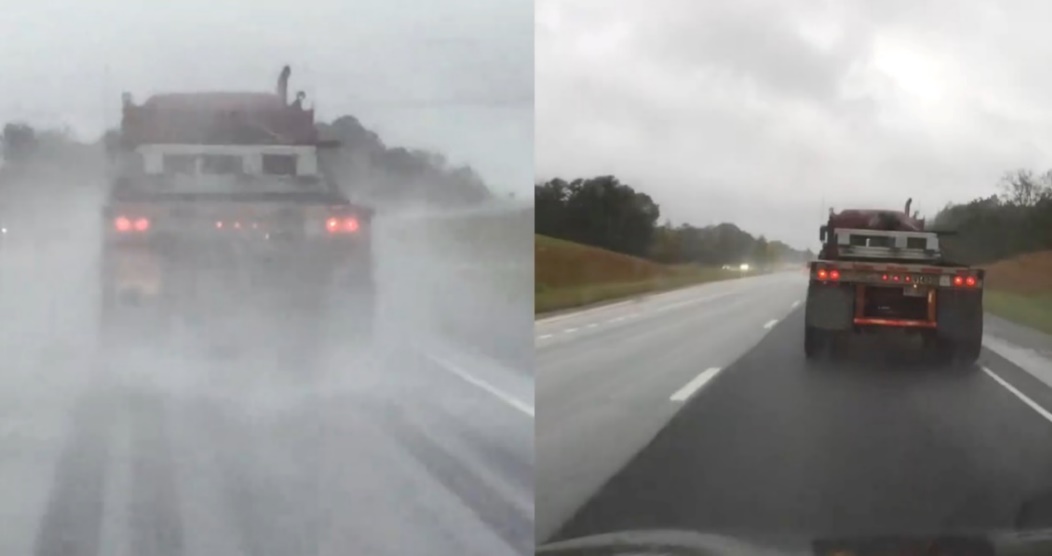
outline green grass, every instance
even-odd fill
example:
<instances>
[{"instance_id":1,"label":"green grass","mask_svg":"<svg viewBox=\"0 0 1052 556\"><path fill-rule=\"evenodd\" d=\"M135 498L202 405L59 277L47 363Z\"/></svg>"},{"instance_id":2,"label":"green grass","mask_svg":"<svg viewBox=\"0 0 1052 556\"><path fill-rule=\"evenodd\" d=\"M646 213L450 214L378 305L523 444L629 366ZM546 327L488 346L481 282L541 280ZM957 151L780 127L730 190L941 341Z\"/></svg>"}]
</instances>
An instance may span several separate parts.
<instances>
[{"instance_id":1,"label":"green grass","mask_svg":"<svg viewBox=\"0 0 1052 556\"><path fill-rule=\"evenodd\" d=\"M535 314L539 314L615 300L697 284L741 277L741 272L687 265L670 266L597 248L538 235L535 239Z\"/></svg>"},{"instance_id":2,"label":"green grass","mask_svg":"<svg viewBox=\"0 0 1052 556\"><path fill-rule=\"evenodd\" d=\"M989 312L1022 325L1028 326L1052 335L1052 294L1041 294L1027 295L995 290L989 290L984 293L984 306Z\"/></svg>"}]
</instances>

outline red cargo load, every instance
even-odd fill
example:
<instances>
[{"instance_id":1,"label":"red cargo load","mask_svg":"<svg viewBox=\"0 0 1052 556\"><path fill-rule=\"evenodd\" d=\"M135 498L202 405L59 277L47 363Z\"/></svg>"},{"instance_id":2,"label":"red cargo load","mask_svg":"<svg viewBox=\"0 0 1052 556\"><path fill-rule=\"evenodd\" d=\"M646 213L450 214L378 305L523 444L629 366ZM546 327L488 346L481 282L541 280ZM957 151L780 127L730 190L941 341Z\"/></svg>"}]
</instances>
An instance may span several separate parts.
<instances>
[{"instance_id":1,"label":"red cargo load","mask_svg":"<svg viewBox=\"0 0 1052 556\"><path fill-rule=\"evenodd\" d=\"M278 94L250 92L209 92L205 93L185 93L154 95L138 106L125 99L121 134L129 147L143 144L315 144L318 140L313 110L305 110L294 104L287 104Z\"/></svg>"},{"instance_id":2,"label":"red cargo load","mask_svg":"<svg viewBox=\"0 0 1052 556\"><path fill-rule=\"evenodd\" d=\"M922 220L913 219L903 212L884 210L864 210L853 209L831 214L828 223L830 229L836 228L905 231L923 231L924 225Z\"/></svg>"}]
</instances>

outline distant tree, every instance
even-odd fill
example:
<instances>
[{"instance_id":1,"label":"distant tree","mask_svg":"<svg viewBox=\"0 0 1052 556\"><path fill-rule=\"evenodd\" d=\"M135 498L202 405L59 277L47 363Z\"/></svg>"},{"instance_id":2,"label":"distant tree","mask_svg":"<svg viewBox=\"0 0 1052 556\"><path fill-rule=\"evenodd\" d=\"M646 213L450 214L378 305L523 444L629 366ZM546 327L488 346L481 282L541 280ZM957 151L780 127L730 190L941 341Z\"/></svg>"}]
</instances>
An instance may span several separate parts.
<instances>
[{"instance_id":1,"label":"distant tree","mask_svg":"<svg viewBox=\"0 0 1052 556\"><path fill-rule=\"evenodd\" d=\"M1037 179L1031 170L1025 169L1020 169L1006 174L999 184L1002 194L1002 199L1007 203L1019 206L1032 207L1042 200L1052 196L1052 184L1050 180L1052 173L1047 173Z\"/></svg>"},{"instance_id":2,"label":"distant tree","mask_svg":"<svg viewBox=\"0 0 1052 556\"><path fill-rule=\"evenodd\" d=\"M756 240L753 245L751 256L752 263L759 267L764 267L771 263L772 259L768 243L764 236L760 235Z\"/></svg>"},{"instance_id":3,"label":"distant tree","mask_svg":"<svg viewBox=\"0 0 1052 556\"><path fill-rule=\"evenodd\" d=\"M614 176L602 176L588 179L578 179L570 183L557 179L535 186L535 204L537 208L536 232L632 255L649 256L653 237L660 211L659 207L647 196L622 183Z\"/></svg>"},{"instance_id":4,"label":"distant tree","mask_svg":"<svg viewBox=\"0 0 1052 556\"><path fill-rule=\"evenodd\" d=\"M769 262L783 258L804 260L804 255L783 244L769 244L763 239L764 247L757 248L757 239L732 224L727 223L701 228L683 224L677 227L668 221L658 226L660 210L650 197L620 182L613 175L577 180L570 182L557 178L535 185L536 233L604 248L628 254L647 257L666 264L691 263L705 265L738 264L756 257Z\"/></svg>"},{"instance_id":5,"label":"distant tree","mask_svg":"<svg viewBox=\"0 0 1052 556\"><path fill-rule=\"evenodd\" d=\"M430 204L449 205L475 204L493 198L492 193L474 169L468 166L450 167L446 155L426 150L386 146L376 133L367 129L354 116L342 116L330 123L319 123L317 127L322 140L337 141L339 147L324 150L320 158L322 170L350 193L364 195L376 201L423 201Z\"/></svg>"},{"instance_id":6,"label":"distant tree","mask_svg":"<svg viewBox=\"0 0 1052 556\"><path fill-rule=\"evenodd\" d=\"M35 154L38 142L35 130L26 123L6 123L3 129L3 150L4 160L13 164L24 164Z\"/></svg>"}]
</instances>

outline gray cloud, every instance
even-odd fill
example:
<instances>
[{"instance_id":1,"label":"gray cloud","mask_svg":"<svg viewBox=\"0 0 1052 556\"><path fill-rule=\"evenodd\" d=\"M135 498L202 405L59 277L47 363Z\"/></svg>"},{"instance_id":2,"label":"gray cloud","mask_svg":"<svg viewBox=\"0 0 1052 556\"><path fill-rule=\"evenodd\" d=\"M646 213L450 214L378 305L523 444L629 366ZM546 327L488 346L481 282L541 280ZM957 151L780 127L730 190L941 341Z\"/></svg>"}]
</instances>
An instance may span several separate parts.
<instances>
[{"instance_id":1,"label":"gray cloud","mask_svg":"<svg viewBox=\"0 0 1052 556\"><path fill-rule=\"evenodd\" d=\"M269 90L283 62L293 65L292 87L306 89L323 119L351 113L378 131L388 143L444 151L453 163L470 163L496 186L526 194L532 178L533 6L531 0L450 0L438 3L421 0L311 1L226 1L186 0L178 3L98 1L44 0L5 6L0 35L4 37L0 62L0 120L25 119L39 125L69 124L82 136L93 137L118 121L120 91L132 91L138 99L160 90L227 89Z\"/></svg>"},{"instance_id":2,"label":"gray cloud","mask_svg":"<svg viewBox=\"0 0 1052 556\"><path fill-rule=\"evenodd\" d=\"M910 195L919 209L931 215L947 203L992 194L1002 173L1020 166L1043 170L1052 164L1052 110L1047 107L1052 85L1046 66L1043 23L1052 15L1050 4L1014 2L1010 10L995 2L955 0L888 1L746 0L739 2L592 0L537 0L537 177L614 174L651 194L673 221L703 224L726 220L799 246L814 245L821 206L899 206Z\"/></svg>"}]
</instances>

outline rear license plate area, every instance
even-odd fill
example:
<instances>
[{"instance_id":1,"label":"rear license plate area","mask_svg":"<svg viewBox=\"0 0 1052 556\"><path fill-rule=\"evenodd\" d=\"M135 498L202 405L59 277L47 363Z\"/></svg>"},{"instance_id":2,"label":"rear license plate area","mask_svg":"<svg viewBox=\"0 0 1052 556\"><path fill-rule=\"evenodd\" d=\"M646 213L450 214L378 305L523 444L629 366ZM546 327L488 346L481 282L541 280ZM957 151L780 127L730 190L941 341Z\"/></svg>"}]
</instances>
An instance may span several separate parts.
<instances>
[{"instance_id":1,"label":"rear license plate area","mask_svg":"<svg viewBox=\"0 0 1052 556\"><path fill-rule=\"evenodd\" d=\"M907 297L927 297L928 293L927 288L919 287L907 287L903 288L903 295Z\"/></svg>"}]
</instances>

